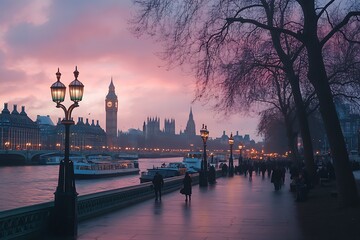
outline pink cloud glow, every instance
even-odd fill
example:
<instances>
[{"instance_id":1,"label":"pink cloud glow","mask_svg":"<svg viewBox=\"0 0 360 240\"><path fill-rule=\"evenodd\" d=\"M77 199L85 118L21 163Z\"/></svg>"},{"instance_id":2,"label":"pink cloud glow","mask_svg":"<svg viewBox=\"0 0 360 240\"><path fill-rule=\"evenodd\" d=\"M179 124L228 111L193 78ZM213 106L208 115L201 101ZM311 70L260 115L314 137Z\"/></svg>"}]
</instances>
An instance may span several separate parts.
<instances>
[{"instance_id":1,"label":"pink cloud glow","mask_svg":"<svg viewBox=\"0 0 360 240\"><path fill-rule=\"evenodd\" d=\"M190 107L192 106L198 132L202 123L207 124L212 137L219 137L225 129L227 134L238 131L241 135L249 133L252 139L260 140L256 135L257 119L238 115L228 117L212 112L209 107L199 102L193 104L195 79L180 69L167 70L164 63L154 54L162 49L150 39L137 39L129 32L127 23L129 19L131 4L130 0L124 1L31 1L31 4L21 4L18 0L0 2L0 9L7 14L0 15L0 108L7 102L11 110L13 104L17 104L19 109L23 104L29 116L35 121L36 115L50 115L55 123L59 117L63 117L63 112L55 107L50 95L50 85L57 80L55 74L59 66L62 76L62 82L67 86L74 78L72 73L77 65L80 73L79 79L85 86L85 94L79 108L73 111L73 118L83 117L100 121L100 125L105 129L105 109L104 102L112 76L119 101L118 128L124 132L131 128L141 128L144 121L149 116L161 118L161 128L165 118L174 118L176 122L176 133L185 129ZM64 105L69 106L71 102L67 100Z\"/></svg>"}]
</instances>

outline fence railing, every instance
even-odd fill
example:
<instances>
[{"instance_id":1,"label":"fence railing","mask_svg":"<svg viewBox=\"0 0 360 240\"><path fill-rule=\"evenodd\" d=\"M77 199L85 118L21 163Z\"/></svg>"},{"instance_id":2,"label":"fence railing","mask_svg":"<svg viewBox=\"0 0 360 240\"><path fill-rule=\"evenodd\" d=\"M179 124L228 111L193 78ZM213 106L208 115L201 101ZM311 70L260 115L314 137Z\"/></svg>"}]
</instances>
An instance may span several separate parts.
<instances>
[{"instance_id":1,"label":"fence railing","mask_svg":"<svg viewBox=\"0 0 360 240\"><path fill-rule=\"evenodd\" d=\"M52 215L54 207L54 202L47 202L45 203L0 212L0 239L4 240L11 239L41 239L41 236L48 234ZM151 183L143 183L143 184L106 191L80 196L78 198L78 221L81 221L107 213L154 197L154 193L151 187ZM162 190L163 194L175 191L180 189L182 185L183 176L176 177L170 178L164 180L165 184ZM199 180L199 174L193 174L192 176L193 184L197 184Z\"/></svg>"}]
</instances>

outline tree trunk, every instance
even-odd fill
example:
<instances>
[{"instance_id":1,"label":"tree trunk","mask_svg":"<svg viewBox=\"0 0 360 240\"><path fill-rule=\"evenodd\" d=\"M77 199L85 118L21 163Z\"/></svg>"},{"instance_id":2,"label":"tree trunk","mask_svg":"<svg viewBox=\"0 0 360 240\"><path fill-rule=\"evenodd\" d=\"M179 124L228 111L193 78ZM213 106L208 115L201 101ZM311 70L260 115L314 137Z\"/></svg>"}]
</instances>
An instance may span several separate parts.
<instances>
[{"instance_id":1,"label":"tree trunk","mask_svg":"<svg viewBox=\"0 0 360 240\"><path fill-rule=\"evenodd\" d=\"M294 164L299 165L300 160L299 157L297 146L297 141L295 141L296 135L293 130L293 126L292 121L288 118L290 117L285 115L287 114L284 114L285 123L286 129L286 133L288 141L288 147L290 151L291 151L290 156L291 159Z\"/></svg>"},{"instance_id":2,"label":"tree trunk","mask_svg":"<svg viewBox=\"0 0 360 240\"><path fill-rule=\"evenodd\" d=\"M293 95L296 108L296 112L301 134L303 143L305 163L305 166L311 180L311 182L314 182L315 176L315 170L313 150L312 142L311 137L310 130L308 122L307 115L299 85L299 79L294 70L293 63L288 55L284 51L281 44L280 38L280 34L275 31L270 31L274 47L281 61L284 66L284 70L288 79L290 83ZM273 27L273 17L271 12L269 12L268 19L268 24Z\"/></svg>"},{"instance_id":3,"label":"tree trunk","mask_svg":"<svg viewBox=\"0 0 360 240\"><path fill-rule=\"evenodd\" d=\"M313 146L310 131L307 115L304 104L301 94L299 85L299 81L298 77L294 75L292 66L290 70L289 68L288 73L292 76L289 76L291 86L294 97L294 101L295 103L298 122L300 129L303 145L305 162L305 166L310 178L312 183L316 182L315 181L315 175L316 173L314 161Z\"/></svg>"},{"instance_id":4,"label":"tree trunk","mask_svg":"<svg viewBox=\"0 0 360 240\"><path fill-rule=\"evenodd\" d=\"M327 134L332 155L338 189L341 200L344 206L352 206L358 204L358 197L357 188L351 168L345 142L337 114L328 80L322 55L322 47L317 36L317 14L316 16L314 1L304 0L302 1L298 0L303 10L304 16L304 42L307 50L309 66L308 78L314 86L319 102L321 114Z\"/></svg>"}]
</instances>

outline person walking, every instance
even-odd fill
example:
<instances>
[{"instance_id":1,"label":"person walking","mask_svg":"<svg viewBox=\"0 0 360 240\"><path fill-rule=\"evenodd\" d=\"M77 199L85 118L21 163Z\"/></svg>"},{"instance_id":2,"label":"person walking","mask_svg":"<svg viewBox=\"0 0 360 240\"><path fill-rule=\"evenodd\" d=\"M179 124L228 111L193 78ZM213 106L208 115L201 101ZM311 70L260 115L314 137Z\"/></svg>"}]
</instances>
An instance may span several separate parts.
<instances>
[{"instance_id":1,"label":"person walking","mask_svg":"<svg viewBox=\"0 0 360 240\"><path fill-rule=\"evenodd\" d=\"M192 180L188 172L187 171L183 180L183 193L186 197L185 201L187 202L188 200L191 201L192 187Z\"/></svg>"},{"instance_id":2,"label":"person walking","mask_svg":"<svg viewBox=\"0 0 360 240\"><path fill-rule=\"evenodd\" d=\"M155 201L157 201L159 199L161 202L161 191L164 184L164 182L163 178L161 174L158 173L160 172L156 172L156 174L154 176L152 181L154 189L155 195Z\"/></svg>"},{"instance_id":3,"label":"person walking","mask_svg":"<svg viewBox=\"0 0 360 240\"><path fill-rule=\"evenodd\" d=\"M277 191L281 189L282 179L282 173L280 167L276 165L273 171L272 170L271 181L274 185L275 191Z\"/></svg>"}]
</instances>

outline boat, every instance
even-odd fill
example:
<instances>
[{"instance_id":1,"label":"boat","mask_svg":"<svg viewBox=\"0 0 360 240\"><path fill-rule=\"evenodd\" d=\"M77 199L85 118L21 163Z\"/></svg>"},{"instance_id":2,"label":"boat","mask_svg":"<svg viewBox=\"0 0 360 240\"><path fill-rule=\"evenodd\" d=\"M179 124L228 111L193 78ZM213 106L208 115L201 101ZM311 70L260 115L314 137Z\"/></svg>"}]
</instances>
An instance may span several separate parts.
<instances>
[{"instance_id":1,"label":"boat","mask_svg":"<svg viewBox=\"0 0 360 240\"><path fill-rule=\"evenodd\" d=\"M190 173L197 172L198 172L201 170L202 158L202 153L200 152L189 152L183 159L183 163L187 168Z\"/></svg>"},{"instance_id":2,"label":"boat","mask_svg":"<svg viewBox=\"0 0 360 240\"><path fill-rule=\"evenodd\" d=\"M140 181L140 183L149 182L151 182L153 178L157 172L162 175L163 179L167 178L184 175L186 173L187 169L185 165L181 162L173 162L166 164L164 163L159 167L147 169L147 171L141 172Z\"/></svg>"},{"instance_id":3,"label":"boat","mask_svg":"<svg viewBox=\"0 0 360 240\"><path fill-rule=\"evenodd\" d=\"M138 160L138 158L139 158L137 153L121 153L114 155L115 160L116 159L123 160Z\"/></svg>"},{"instance_id":4,"label":"boat","mask_svg":"<svg viewBox=\"0 0 360 240\"><path fill-rule=\"evenodd\" d=\"M226 164L228 160L226 154L217 154L214 156L213 157L212 161L210 161L210 165L215 167L216 168L221 168L223 164Z\"/></svg>"},{"instance_id":5,"label":"boat","mask_svg":"<svg viewBox=\"0 0 360 240\"><path fill-rule=\"evenodd\" d=\"M74 161L74 170L75 178L81 179L109 177L125 175L134 174L139 174L139 166L137 160L115 160L110 156L100 155L92 156L88 156L81 161Z\"/></svg>"},{"instance_id":6,"label":"boat","mask_svg":"<svg viewBox=\"0 0 360 240\"><path fill-rule=\"evenodd\" d=\"M65 159L64 158L64 155L44 154L45 155L41 155L39 160L39 164L46 165L59 165L61 160ZM76 161L80 161L84 159L86 157L76 155L72 155L68 158L74 162Z\"/></svg>"}]
</instances>

